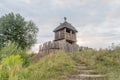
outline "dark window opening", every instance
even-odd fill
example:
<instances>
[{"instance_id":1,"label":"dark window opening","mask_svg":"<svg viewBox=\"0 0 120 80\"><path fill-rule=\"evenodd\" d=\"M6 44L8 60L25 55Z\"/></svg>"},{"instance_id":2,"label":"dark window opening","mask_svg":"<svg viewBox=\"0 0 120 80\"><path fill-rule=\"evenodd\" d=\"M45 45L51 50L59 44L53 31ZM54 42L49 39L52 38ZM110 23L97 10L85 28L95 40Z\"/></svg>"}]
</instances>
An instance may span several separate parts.
<instances>
[{"instance_id":1,"label":"dark window opening","mask_svg":"<svg viewBox=\"0 0 120 80\"><path fill-rule=\"evenodd\" d=\"M73 34L74 34L73 30L72 33Z\"/></svg>"},{"instance_id":2,"label":"dark window opening","mask_svg":"<svg viewBox=\"0 0 120 80\"><path fill-rule=\"evenodd\" d=\"M73 44L73 41L67 40L68 43Z\"/></svg>"},{"instance_id":3,"label":"dark window opening","mask_svg":"<svg viewBox=\"0 0 120 80\"><path fill-rule=\"evenodd\" d=\"M66 32L70 33L71 30L70 29L66 29Z\"/></svg>"}]
</instances>

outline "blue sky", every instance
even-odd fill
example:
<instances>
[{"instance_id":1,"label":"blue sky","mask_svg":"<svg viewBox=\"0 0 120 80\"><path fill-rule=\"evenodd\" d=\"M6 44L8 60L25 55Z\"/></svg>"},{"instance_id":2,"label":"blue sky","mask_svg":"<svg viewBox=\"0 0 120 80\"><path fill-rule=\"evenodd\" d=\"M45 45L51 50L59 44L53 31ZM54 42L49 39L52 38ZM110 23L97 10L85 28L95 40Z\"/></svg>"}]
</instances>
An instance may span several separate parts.
<instances>
[{"instance_id":1,"label":"blue sky","mask_svg":"<svg viewBox=\"0 0 120 80\"><path fill-rule=\"evenodd\" d=\"M119 44L120 42L120 0L0 0L0 16L1 16L10 12L19 13L28 20L33 20L33 21L39 28L39 32L37 38L37 42L33 48L34 51L38 51L39 45L43 43L44 42L49 41L54 39L54 33L52 32L58 25L64 21L63 18L63 17L67 17L67 21L71 23L79 32L78 31L77 38L78 42L77 43L81 46L88 46L94 48L105 48L111 45L111 43Z\"/></svg>"}]
</instances>

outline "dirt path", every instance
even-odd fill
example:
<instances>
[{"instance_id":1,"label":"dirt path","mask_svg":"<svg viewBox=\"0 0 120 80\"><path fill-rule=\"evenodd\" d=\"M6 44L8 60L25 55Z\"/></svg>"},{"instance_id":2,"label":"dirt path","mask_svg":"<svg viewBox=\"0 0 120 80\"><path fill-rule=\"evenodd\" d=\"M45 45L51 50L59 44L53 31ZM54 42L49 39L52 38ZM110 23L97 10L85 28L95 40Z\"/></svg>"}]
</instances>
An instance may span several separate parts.
<instances>
[{"instance_id":1,"label":"dirt path","mask_svg":"<svg viewBox=\"0 0 120 80\"><path fill-rule=\"evenodd\" d=\"M76 69L76 73L68 76L66 80L106 80L105 77L107 77L103 74L96 73L94 72L95 70L96 69L90 66L88 66L84 64L77 64L74 68Z\"/></svg>"}]
</instances>

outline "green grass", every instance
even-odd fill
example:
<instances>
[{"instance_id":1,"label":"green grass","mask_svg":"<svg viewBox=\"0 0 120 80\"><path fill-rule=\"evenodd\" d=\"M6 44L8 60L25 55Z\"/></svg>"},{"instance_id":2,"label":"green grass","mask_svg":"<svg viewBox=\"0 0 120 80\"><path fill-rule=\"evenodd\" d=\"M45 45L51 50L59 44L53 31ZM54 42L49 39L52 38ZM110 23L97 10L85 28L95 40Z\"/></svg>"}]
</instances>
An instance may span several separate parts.
<instances>
[{"instance_id":1,"label":"green grass","mask_svg":"<svg viewBox=\"0 0 120 80\"><path fill-rule=\"evenodd\" d=\"M58 53L48 55L44 57L37 62L38 63L33 63L28 67L21 72L21 75L25 77L23 78L26 80L64 80L64 76L65 77L71 73L72 73L74 64L74 61L69 57L71 56L69 56L64 52L56 52Z\"/></svg>"},{"instance_id":2,"label":"green grass","mask_svg":"<svg viewBox=\"0 0 120 80\"><path fill-rule=\"evenodd\" d=\"M78 63L83 63L87 65L89 65L95 67L95 69L94 73L98 73L105 74L107 75L107 79L105 80L120 80L120 76L119 78L120 72L120 47L119 49L117 48L113 49L115 50L98 50L100 51L92 50L84 50L78 53L75 53L70 56L74 59L72 60L74 60Z\"/></svg>"},{"instance_id":3,"label":"green grass","mask_svg":"<svg viewBox=\"0 0 120 80\"><path fill-rule=\"evenodd\" d=\"M98 50L100 51L94 50L83 50L77 53L73 53L73 54L66 53L62 51L57 52L53 54L53 53L50 54L46 56L41 58L41 59L34 63L32 62L28 64L30 65L24 66L29 63L24 60L28 58L28 55L27 58L24 51L22 51L14 45L12 46L9 45L1 50L0 51L0 55L2 55L1 59L0 60L0 80L65 80L65 76L66 77L71 74L75 74L76 70L74 67L76 63L78 64L83 63L89 66L91 66L95 68L94 72L93 72L94 74L98 73L107 75L107 78L104 80L120 80L120 47L117 47L112 50ZM15 47L14 49L13 51L13 47ZM6 55L9 54L10 52L10 55ZM22 55L23 54L25 55Z\"/></svg>"},{"instance_id":4,"label":"green grass","mask_svg":"<svg viewBox=\"0 0 120 80\"><path fill-rule=\"evenodd\" d=\"M20 55L11 55L11 56L4 58L1 63L2 64L0 70L0 80L18 80L19 76L19 72L21 71L22 67L23 60Z\"/></svg>"}]
</instances>

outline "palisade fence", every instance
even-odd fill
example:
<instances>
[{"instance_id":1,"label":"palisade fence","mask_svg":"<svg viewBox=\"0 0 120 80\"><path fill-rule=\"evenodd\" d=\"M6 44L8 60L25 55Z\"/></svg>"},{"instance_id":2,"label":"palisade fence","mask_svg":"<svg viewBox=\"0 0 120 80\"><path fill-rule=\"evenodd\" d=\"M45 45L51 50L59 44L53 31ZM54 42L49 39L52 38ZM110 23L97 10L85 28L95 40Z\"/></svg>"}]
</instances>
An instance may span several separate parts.
<instances>
[{"instance_id":1,"label":"palisade fence","mask_svg":"<svg viewBox=\"0 0 120 80\"><path fill-rule=\"evenodd\" d=\"M79 50L79 46L76 44L71 44L67 42L60 42L50 41L45 43L41 45L40 45L39 49L39 53L37 54L39 54L43 55L41 54L45 55L51 53L53 53L59 50L63 50L64 51L73 53L74 52L78 52Z\"/></svg>"},{"instance_id":2,"label":"palisade fence","mask_svg":"<svg viewBox=\"0 0 120 80\"><path fill-rule=\"evenodd\" d=\"M80 51L79 50L79 46L76 44L71 44L67 42L60 42L52 41L48 41L50 42L45 42L45 43L39 46L39 51L35 58L33 59L39 59L39 58L51 53L55 53L57 51L62 50L66 52L72 53Z\"/></svg>"}]
</instances>

